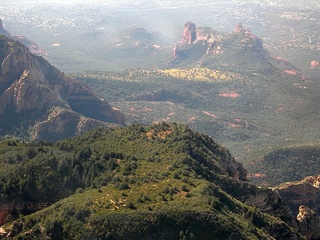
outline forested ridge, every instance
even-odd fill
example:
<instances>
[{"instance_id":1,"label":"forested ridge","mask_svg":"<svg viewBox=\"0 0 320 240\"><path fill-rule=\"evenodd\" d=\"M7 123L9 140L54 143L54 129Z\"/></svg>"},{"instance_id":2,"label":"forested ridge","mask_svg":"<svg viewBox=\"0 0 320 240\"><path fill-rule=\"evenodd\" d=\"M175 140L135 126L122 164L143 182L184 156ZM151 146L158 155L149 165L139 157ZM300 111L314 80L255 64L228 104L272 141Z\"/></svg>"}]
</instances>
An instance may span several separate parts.
<instances>
[{"instance_id":1,"label":"forested ridge","mask_svg":"<svg viewBox=\"0 0 320 240\"><path fill-rule=\"evenodd\" d=\"M270 151L264 154L256 160L252 162L248 170L254 169L256 173L253 177L260 185L275 186L285 182L289 182L298 181L305 178L307 176L318 176L320 172L318 166L320 162L320 146L317 144L303 144L301 145L295 145L281 148L277 148Z\"/></svg>"},{"instance_id":2,"label":"forested ridge","mask_svg":"<svg viewBox=\"0 0 320 240\"><path fill-rule=\"evenodd\" d=\"M1 203L20 202L25 208L13 209L7 217L7 221L15 220L14 225L10 223L4 227L11 238L28 239L41 238L62 239L149 239L155 237L159 239L200 239L226 239L268 239L272 236L293 236L298 240L300 235L290 226L279 219L288 220L286 215L276 215L277 210L285 211L280 200L273 206L274 210L263 213L258 209L243 202L250 196L255 195L273 196L272 190L258 188L246 181L246 172L242 165L236 162L227 150L217 143L209 136L195 132L187 126L174 123L162 123L147 127L137 124L124 128L114 129L98 128L82 136L60 141L56 143L36 142L25 143L17 140L2 141L0 149L1 157ZM49 207L30 215L27 203L40 204L46 203Z\"/></svg>"},{"instance_id":3,"label":"forested ridge","mask_svg":"<svg viewBox=\"0 0 320 240\"><path fill-rule=\"evenodd\" d=\"M133 183L137 181L132 174L138 166L139 162L149 162L156 166L147 166L151 168L146 170L146 177L140 181L148 181L156 176L150 176L154 167L161 176L164 171L168 175L180 176L182 170L177 170L180 161L191 162L190 156L202 160L204 165L221 174L225 173L225 169L221 168L222 162L210 162L203 150L208 145L211 151L209 155L217 157L216 161L221 161L222 157L232 158L228 152L208 138L197 134L185 126L176 124L170 125L164 123L160 125L155 125L150 130L140 125L133 125L127 128L119 129L113 129L99 128L84 136L59 141L54 144L47 142L34 142L26 143L14 140L10 140L1 142L1 194L8 199L16 198L22 201L30 201L34 202L55 200L73 193L77 188L100 187L112 182L118 186L127 184L130 179ZM169 171L163 167L159 168L163 163L165 159ZM126 181L120 177L119 173L125 177ZM200 168L200 164L193 167ZM206 143L205 147L200 143ZM214 144L213 146L207 144Z\"/></svg>"}]
</instances>

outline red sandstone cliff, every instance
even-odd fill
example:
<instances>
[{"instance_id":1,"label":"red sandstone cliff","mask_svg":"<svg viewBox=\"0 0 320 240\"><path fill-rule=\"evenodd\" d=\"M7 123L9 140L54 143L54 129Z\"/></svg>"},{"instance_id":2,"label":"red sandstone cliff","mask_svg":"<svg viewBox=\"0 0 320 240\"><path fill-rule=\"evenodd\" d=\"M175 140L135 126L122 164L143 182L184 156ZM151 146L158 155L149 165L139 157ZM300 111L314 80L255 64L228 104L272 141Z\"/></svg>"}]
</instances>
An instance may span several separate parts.
<instances>
[{"instance_id":1,"label":"red sandstone cliff","mask_svg":"<svg viewBox=\"0 0 320 240\"><path fill-rule=\"evenodd\" d=\"M184 27L185 27L183 33L183 41L188 43L189 44L193 44L193 43L196 39L197 38L197 34L196 29L197 29L195 24L191 22L187 22Z\"/></svg>"}]
</instances>

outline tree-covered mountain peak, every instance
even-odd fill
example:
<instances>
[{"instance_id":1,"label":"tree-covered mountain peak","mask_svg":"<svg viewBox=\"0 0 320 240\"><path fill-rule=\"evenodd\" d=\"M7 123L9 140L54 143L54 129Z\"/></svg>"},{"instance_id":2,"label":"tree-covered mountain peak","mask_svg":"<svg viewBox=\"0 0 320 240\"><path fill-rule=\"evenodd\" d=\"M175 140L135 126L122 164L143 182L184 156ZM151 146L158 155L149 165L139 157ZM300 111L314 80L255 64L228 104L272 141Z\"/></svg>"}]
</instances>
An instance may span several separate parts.
<instances>
[{"instance_id":1,"label":"tree-covered mountain peak","mask_svg":"<svg viewBox=\"0 0 320 240\"><path fill-rule=\"evenodd\" d=\"M7 222L17 218L19 214L35 213L18 219L4 228L9 237L27 238L31 236L35 238L47 237L58 239L150 239L154 237L161 239L177 239L181 236L197 239L212 239L212 235L220 239L245 239L250 238L255 239L268 238L280 234L297 239L301 237L292 227L296 226L292 217L278 195L271 190L258 188L246 181L246 172L242 165L234 160L230 153L210 137L196 132L185 125L173 123L160 123L150 126L134 125L119 129L98 128L82 136L60 141L55 144L42 143L23 143L16 141L5 141L1 143L1 203L2 215Z\"/></svg>"}]
</instances>

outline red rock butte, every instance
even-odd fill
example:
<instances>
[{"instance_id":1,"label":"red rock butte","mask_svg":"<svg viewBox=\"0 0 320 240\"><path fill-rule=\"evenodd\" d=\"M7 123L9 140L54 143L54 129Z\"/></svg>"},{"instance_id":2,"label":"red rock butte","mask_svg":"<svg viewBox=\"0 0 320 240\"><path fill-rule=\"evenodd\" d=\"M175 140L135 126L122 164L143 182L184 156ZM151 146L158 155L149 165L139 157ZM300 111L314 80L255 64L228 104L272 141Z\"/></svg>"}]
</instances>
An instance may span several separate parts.
<instances>
[{"instance_id":1,"label":"red rock butte","mask_svg":"<svg viewBox=\"0 0 320 240\"><path fill-rule=\"evenodd\" d=\"M189 44L193 44L194 40L195 41L197 37L196 29L196 25L195 24L191 22L187 22L185 25L185 27L183 33L183 41L188 43Z\"/></svg>"}]
</instances>

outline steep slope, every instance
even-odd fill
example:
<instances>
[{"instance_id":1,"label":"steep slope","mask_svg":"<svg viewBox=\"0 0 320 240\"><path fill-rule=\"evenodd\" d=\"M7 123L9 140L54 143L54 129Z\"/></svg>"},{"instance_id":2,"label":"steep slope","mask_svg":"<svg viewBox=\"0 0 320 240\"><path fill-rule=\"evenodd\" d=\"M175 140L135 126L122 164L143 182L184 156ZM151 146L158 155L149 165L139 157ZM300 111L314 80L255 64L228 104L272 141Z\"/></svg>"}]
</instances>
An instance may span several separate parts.
<instances>
[{"instance_id":1,"label":"steep slope","mask_svg":"<svg viewBox=\"0 0 320 240\"><path fill-rule=\"evenodd\" d=\"M60 128L55 137L41 133L50 132L55 132L51 124L56 118L65 119L74 116L73 124L81 124L81 122L92 122L87 126L105 124L101 122L107 122L119 124L124 124L124 118L120 111L113 109L108 103L97 98L89 88L73 79L67 77L41 57L36 56L30 53L27 47L0 34L0 60L1 64L0 75L0 114L1 118L0 122L1 128L0 135L10 134L25 135L28 130L34 130L30 137L36 139L56 140L63 137L75 135L77 131L82 131L77 128L70 129L67 124L60 123ZM60 131L64 132L64 136L58 136ZM73 114L66 114L71 111Z\"/></svg>"},{"instance_id":2,"label":"steep slope","mask_svg":"<svg viewBox=\"0 0 320 240\"><path fill-rule=\"evenodd\" d=\"M273 189L276 190L290 207L294 214L298 214L299 206L302 205L308 206L312 210L319 213L320 211L319 203L320 201L320 188L319 190L320 182L320 176L309 176L304 179L299 181L289 182L283 183Z\"/></svg>"},{"instance_id":3,"label":"steep slope","mask_svg":"<svg viewBox=\"0 0 320 240\"><path fill-rule=\"evenodd\" d=\"M100 128L82 136L48 145L41 143L23 144L16 141L2 142L1 149L1 216L11 222L19 214L37 210L35 206L41 207L51 206L28 216L22 217L13 222L2 227L5 236L9 239L14 238L93 239L259 239L304 239L297 231L298 225L277 193L269 189L258 188L246 181L246 171L241 164L235 161L228 151L213 141L210 137L196 132L184 125L162 123L147 127L136 125L120 129L112 129ZM50 205L53 201L72 194L76 189L76 194Z\"/></svg>"},{"instance_id":4,"label":"steep slope","mask_svg":"<svg viewBox=\"0 0 320 240\"><path fill-rule=\"evenodd\" d=\"M286 203L287 203L294 214L297 214L297 219L299 224L300 232L304 234L308 239L320 239L320 217L316 214L319 213L320 191L319 187L320 185L320 176L310 176L300 181L290 182L284 183L272 189L278 192Z\"/></svg>"}]
</instances>

